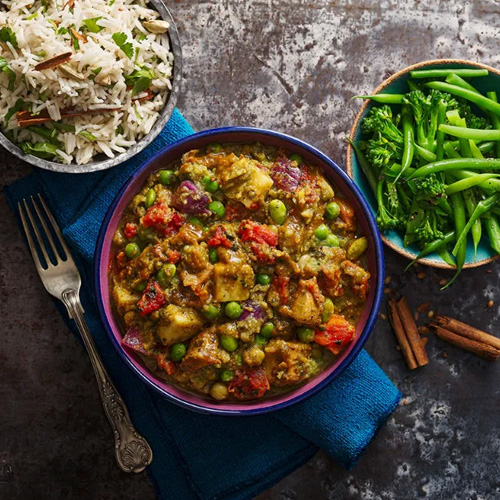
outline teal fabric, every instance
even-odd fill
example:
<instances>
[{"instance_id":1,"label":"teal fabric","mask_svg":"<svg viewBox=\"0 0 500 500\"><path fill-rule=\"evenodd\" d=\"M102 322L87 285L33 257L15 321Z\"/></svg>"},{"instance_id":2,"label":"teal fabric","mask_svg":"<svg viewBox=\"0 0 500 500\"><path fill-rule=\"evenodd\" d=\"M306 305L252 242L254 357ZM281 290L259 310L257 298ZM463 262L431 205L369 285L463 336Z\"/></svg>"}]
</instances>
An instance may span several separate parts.
<instances>
[{"instance_id":1,"label":"teal fabric","mask_svg":"<svg viewBox=\"0 0 500 500\"><path fill-rule=\"evenodd\" d=\"M39 170L5 188L7 198L15 213L18 200L39 192L47 199L65 234L83 278L82 297L87 321L105 365L125 400L137 429L145 436L153 448L154 460L148 471L160 500L200 500L249 499L281 479L310 458L319 446L346 467L353 466L381 426L398 404L401 394L364 350L343 374L318 394L292 407L269 414L244 418L202 415L179 407L169 402L141 382L121 360L102 327L95 304L92 286L92 260L99 227L109 205L117 192L133 171L156 151L194 132L176 109L166 128L146 150L125 164L109 171L83 175L60 174ZM69 320L61 304L57 303L58 309L75 335L79 338L74 323Z\"/></svg>"}]
</instances>

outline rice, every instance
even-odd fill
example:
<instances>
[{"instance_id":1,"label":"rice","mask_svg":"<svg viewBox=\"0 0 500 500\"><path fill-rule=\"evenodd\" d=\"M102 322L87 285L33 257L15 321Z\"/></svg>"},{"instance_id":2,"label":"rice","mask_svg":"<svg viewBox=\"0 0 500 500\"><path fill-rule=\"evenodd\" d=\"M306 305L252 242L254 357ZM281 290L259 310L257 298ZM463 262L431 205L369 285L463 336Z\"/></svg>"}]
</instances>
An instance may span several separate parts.
<instances>
[{"instance_id":1,"label":"rice","mask_svg":"<svg viewBox=\"0 0 500 500\"><path fill-rule=\"evenodd\" d=\"M2 123L4 134L26 152L64 163L86 164L100 153L112 158L136 143L150 131L156 122L171 89L173 58L167 33L152 33L144 27L143 22L161 19L158 13L147 6L145 0L74 0L73 4L64 0L4 0L2 4L6 10L0 12L0 64L5 63L0 75L0 116L5 117L11 111L12 117ZM24 111L43 117L50 117L51 121L36 126L44 128L18 127L16 116L11 110ZM36 70L35 65L69 52L72 56L66 63L43 70ZM75 117L62 117L69 109L93 112Z\"/></svg>"}]
</instances>

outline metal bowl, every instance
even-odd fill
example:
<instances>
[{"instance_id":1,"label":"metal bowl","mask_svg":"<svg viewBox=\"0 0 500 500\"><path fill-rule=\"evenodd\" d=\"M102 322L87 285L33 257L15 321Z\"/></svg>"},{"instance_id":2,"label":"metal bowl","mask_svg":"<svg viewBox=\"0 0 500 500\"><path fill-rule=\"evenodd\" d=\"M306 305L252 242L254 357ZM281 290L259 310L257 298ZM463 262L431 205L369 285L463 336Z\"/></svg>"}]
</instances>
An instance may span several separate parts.
<instances>
[{"instance_id":1,"label":"metal bowl","mask_svg":"<svg viewBox=\"0 0 500 500\"><path fill-rule=\"evenodd\" d=\"M47 170L65 173L82 173L93 172L108 169L128 160L140 152L154 140L166 125L175 107L179 90L182 71L182 51L178 32L172 16L163 0L149 0L163 20L167 21L170 25L168 32L171 48L174 56L173 69L172 87L164 107L151 131L133 146L129 147L124 153L119 154L113 158L109 158L102 154L106 159L94 161L81 165L73 163L67 164L42 159L32 155L26 154L15 144L8 139L4 134L0 132L0 144L17 157L35 166Z\"/></svg>"}]
</instances>

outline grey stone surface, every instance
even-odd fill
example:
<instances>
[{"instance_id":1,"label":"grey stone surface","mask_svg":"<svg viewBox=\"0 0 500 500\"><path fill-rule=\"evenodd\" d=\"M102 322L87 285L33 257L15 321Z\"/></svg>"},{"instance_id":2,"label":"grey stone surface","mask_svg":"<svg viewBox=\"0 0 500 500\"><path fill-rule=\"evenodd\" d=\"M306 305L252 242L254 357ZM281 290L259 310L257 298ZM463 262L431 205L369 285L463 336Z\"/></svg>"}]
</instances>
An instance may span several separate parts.
<instances>
[{"instance_id":1,"label":"grey stone surface","mask_svg":"<svg viewBox=\"0 0 500 500\"><path fill-rule=\"evenodd\" d=\"M178 0L168 3L180 28L185 60L185 78L179 107L197 130L224 125L255 125L287 132L314 144L342 164L345 156L344 137L360 104L348 101L353 94L370 91L387 74L419 60L449 57L466 58L500 66L498 51L498 1L421 0L408 2L365 0L334 1L274 0ZM4 198L0 197L0 315L2 319L0 357L0 500L51 499L154 500L154 491L145 474L135 476L121 473L114 463L109 426L103 414L87 356L66 329L40 282ZM429 499L499 499L500 426L499 367L430 338L428 346L430 366L411 373L407 371L387 322L380 319L366 348L403 392L405 404L400 406L355 468L347 472L321 451L309 463L260 496L258 500L321 499L379 500L425 498ZM441 293L434 277L449 277L446 273L425 269L426 277L418 280L414 272L403 274L405 260L387 250L387 272L392 278L391 287L403 291L413 307L429 299L434 310L461 318L495 333L499 324L498 283L500 269L497 263L464 273L453 287ZM2 150L0 154L0 181L3 186L28 173L30 169ZM485 308L489 299L496 301L492 308Z\"/></svg>"}]
</instances>

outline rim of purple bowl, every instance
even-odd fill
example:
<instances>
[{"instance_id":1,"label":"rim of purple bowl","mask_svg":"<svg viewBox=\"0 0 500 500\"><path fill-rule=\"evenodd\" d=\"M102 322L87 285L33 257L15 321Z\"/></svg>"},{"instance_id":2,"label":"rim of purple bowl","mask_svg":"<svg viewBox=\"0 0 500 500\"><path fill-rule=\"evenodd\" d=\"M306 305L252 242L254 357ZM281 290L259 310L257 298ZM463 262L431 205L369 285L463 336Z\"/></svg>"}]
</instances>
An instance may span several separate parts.
<instances>
[{"instance_id":1,"label":"rim of purple bowl","mask_svg":"<svg viewBox=\"0 0 500 500\"><path fill-rule=\"evenodd\" d=\"M384 257L382 243L376 222L373 214L360 190L342 169L336 163L323 153L309 144L286 134L266 129L247 127L223 127L199 132L175 142L159 151L139 167L125 183L113 200L102 223L96 246L94 265L94 285L99 313L108 335L122 360L138 377L157 392L179 406L203 413L231 416L243 416L260 414L284 408L308 398L319 391L343 372L357 356L367 341L376 321L382 299L384 283ZM314 157L328 178L340 186L342 193L349 198L354 198L365 217L362 221L357 210L358 219L363 227L370 229L364 232L373 247L369 256L371 273L375 265L376 274L375 279L371 278L371 284L368 301L372 303L370 309L365 308L358 324L366 317L362 331L348 349L331 365L318 375L298 388L266 399L232 404L207 399L179 388L156 376L146 368L137 354L127 351L119 340L123 335L119 328L109 303L103 301L103 287L108 287L107 275L110 245L104 248L104 244L110 243L112 236L109 226L111 222L121 218L122 213L115 212L121 201L126 207L130 199L123 203L123 197L132 184L141 183L133 189L135 195L148 175L161 166L152 167L163 157L176 150L175 156L168 163L177 159L186 151L213 142L260 142L269 144L280 142L287 143L286 148L293 152L298 152L307 157ZM229 139L220 136L256 136L252 138ZM109 288L104 293L109 298ZM152 172L145 173L150 167Z\"/></svg>"}]
</instances>

